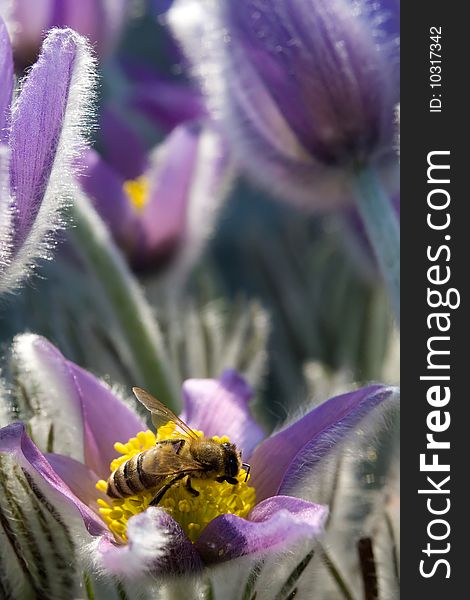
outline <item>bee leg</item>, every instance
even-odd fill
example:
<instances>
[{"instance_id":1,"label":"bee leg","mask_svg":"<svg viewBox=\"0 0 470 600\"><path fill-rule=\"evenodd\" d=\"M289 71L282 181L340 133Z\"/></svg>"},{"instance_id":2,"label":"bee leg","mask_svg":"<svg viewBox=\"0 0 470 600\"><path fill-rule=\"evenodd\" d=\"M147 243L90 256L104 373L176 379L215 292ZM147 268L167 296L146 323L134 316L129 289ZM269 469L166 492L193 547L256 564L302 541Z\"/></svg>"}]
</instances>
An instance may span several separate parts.
<instances>
[{"instance_id":1,"label":"bee leg","mask_svg":"<svg viewBox=\"0 0 470 600\"><path fill-rule=\"evenodd\" d=\"M182 472L175 477L161 488L153 499L149 504L149 506L157 506L162 499L166 492L176 483L181 479L186 476L186 473Z\"/></svg>"},{"instance_id":2,"label":"bee leg","mask_svg":"<svg viewBox=\"0 0 470 600\"><path fill-rule=\"evenodd\" d=\"M166 439L168 440L163 440L156 443L156 445L168 445L179 446L176 450L176 454L179 454L181 450L184 446L186 442L186 440L182 439Z\"/></svg>"},{"instance_id":3,"label":"bee leg","mask_svg":"<svg viewBox=\"0 0 470 600\"><path fill-rule=\"evenodd\" d=\"M225 476L221 476L216 478L216 481L220 483L226 482L232 485L235 485L239 483L237 479L230 477Z\"/></svg>"},{"instance_id":4,"label":"bee leg","mask_svg":"<svg viewBox=\"0 0 470 600\"><path fill-rule=\"evenodd\" d=\"M200 495L200 492L194 489L191 484L191 480L189 476L187 476L185 484L186 489L194 496L196 497Z\"/></svg>"}]
</instances>

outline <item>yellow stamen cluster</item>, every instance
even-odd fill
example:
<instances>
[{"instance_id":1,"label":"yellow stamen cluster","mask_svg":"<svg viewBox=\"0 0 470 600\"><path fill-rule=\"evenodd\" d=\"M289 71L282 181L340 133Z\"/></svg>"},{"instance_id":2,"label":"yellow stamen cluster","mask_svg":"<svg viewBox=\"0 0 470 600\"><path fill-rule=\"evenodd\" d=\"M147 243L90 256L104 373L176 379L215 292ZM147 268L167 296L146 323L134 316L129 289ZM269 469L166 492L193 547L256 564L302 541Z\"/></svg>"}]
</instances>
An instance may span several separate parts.
<instances>
[{"instance_id":1,"label":"yellow stamen cluster","mask_svg":"<svg viewBox=\"0 0 470 600\"><path fill-rule=\"evenodd\" d=\"M134 180L129 180L124 183L123 188L129 199L132 205L137 212L142 212L142 211L147 203L149 194L149 183L147 177L142 176Z\"/></svg>"},{"instance_id":2,"label":"yellow stamen cluster","mask_svg":"<svg viewBox=\"0 0 470 600\"><path fill-rule=\"evenodd\" d=\"M178 482L168 490L158 505L169 513L180 525L191 541L195 542L207 524L221 514L234 514L245 518L255 504L255 490L245 482L246 471L241 470L238 476L239 483L235 486L226 482L220 483L213 480L195 478L191 480L192 487L201 493L196 498L185 487L183 482ZM98 498L99 510L104 520L117 539L127 541L126 533L128 519L146 509L156 494L156 490L150 490L125 499L109 499L107 502ZM110 472L112 472L125 462L140 452L153 448L157 441L184 437L176 428L173 422L160 427L156 435L150 431L140 432L126 443L115 443L114 448L122 455L111 462ZM107 483L101 479L96 485L98 490L106 493ZM214 436L212 439L221 443L228 442L227 436L220 437ZM203 432L197 431L198 436L203 436Z\"/></svg>"}]
</instances>

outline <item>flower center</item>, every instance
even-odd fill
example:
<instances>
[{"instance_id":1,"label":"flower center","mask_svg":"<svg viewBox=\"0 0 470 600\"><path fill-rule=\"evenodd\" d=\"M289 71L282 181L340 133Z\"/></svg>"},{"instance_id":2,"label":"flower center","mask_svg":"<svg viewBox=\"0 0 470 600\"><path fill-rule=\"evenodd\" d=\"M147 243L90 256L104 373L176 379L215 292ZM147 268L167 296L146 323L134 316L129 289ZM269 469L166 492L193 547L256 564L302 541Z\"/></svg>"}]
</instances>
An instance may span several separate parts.
<instances>
[{"instance_id":1,"label":"flower center","mask_svg":"<svg viewBox=\"0 0 470 600\"><path fill-rule=\"evenodd\" d=\"M191 486L199 492L199 496L194 496L188 491L183 482L178 482L167 491L158 505L174 518L180 525L192 542L196 541L207 524L222 514L234 514L241 517L246 517L255 504L255 490L245 482L246 473L242 468L237 476L238 484L232 485L226 482L220 483L214 480L191 478ZM129 518L146 510L156 494L157 488L148 490L127 498L111 499L107 501L98 499L100 513L110 529L117 538L127 541L126 532ZM175 424L171 422L160 427L156 435L150 431L140 432L126 443L115 443L114 448L122 455L111 462L110 472L112 472L125 462L140 452L153 448L158 441L170 439L188 439L177 430ZM106 493L107 482L101 480L95 485L98 490ZM210 438L221 443L229 442L227 436L219 437L215 436ZM203 432L195 431L199 436L203 437Z\"/></svg>"},{"instance_id":2,"label":"flower center","mask_svg":"<svg viewBox=\"0 0 470 600\"><path fill-rule=\"evenodd\" d=\"M148 201L149 189L149 183L147 177L142 176L136 179L127 181L123 184L123 188L129 199L131 204L138 213L142 212Z\"/></svg>"}]
</instances>

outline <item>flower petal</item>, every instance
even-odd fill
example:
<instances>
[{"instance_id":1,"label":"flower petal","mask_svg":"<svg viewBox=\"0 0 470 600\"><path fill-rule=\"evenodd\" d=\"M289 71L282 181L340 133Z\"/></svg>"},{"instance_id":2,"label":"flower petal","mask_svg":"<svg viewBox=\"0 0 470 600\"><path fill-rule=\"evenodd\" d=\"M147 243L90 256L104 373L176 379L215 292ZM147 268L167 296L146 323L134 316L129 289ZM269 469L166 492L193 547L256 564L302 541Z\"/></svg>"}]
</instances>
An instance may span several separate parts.
<instances>
[{"instance_id":1,"label":"flower petal","mask_svg":"<svg viewBox=\"0 0 470 600\"><path fill-rule=\"evenodd\" d=\"M288 492L298 479L307 473L311 473L325 456L344 440L353 428L376 407L395 396L396 388L379 385L372 385L328 400L311 411L298 421L263 442L256 450L250 460L252 477L250 483L255 487L258 501L283 492Z\"/></svg>"},{"instance_id":2,"label":"flower petal","mask_svg":"<svg viewBox=\"0 0 470 600\"><path fill-rule=\"evenodd\" d=\"M69 487L73 494L79 498L82 502L95 511L97 515L99 514L97 500L100 496L104 500L109 501L108 497L100 492L96 488L96 484L99 479L98 475L85 465L68 456L48 453L45 457L55 472L64 482Z\"/></svg>"},{"instance_id":3,"label":"flower petal","mask_svg":"<svg viewBox=\"0 0 470 600\"><path fill-rule=\"evenodd\" d=\"M109 463L118 455L113 446L116 441L121 440L125 442L139 432L147 428L145 424L121 401L116 397L110 389L88 372L73 363L66 361L73 378L83 411L85 431L85 463L99 475L106 479L109 474Z\"/></svg>"},{"instance_id":4,"label":"flower petal","mask_svg":"<svg viewBox=\"0 0 470 600\"><path fill-rule=\"evenodd\" d=\"M118 112L111 107L105 106L102 111L100 119L100 141L103 148L103 155L106 159L106 163L125 179L135 179L141 175L145 170L147 159L146 150L142 141L135 131Z\"/></svg>"},{"instance_id":5,"label":"flower petal","mask_svg":"<svg viewBox=\"0 0 470 600\"><path fill-rule=\"evenodd\" d=\"M8 138L9 110L12 98L13 86L13 63L12 50L8 32L5 24L0 15L0 143L5 143Z\"/></svg>"},{"instance_id":6,"label":"flower petal","mask_svg":"<svg viewBox=\"0 0 470 600\"><path fill-rule=\"evenodd\" d=\"M80 588L82 583L81 570L76 559L75 551L77 540L89 538L79 511L51 487L31 466L20 452L7 452L0 455L0 519L2 535L2 543L0 547L0 560L2 565L0 583L0 598L77 598L81 596Z\"/></svg>"},{"instance_id":7,"label":"flower petal","mask_svg":"<svg viewBox=\"0 0 470 600\"><path fill-rule=\"evenodd\" d=\"M379 11L381 19L381 27L391 39L396 38L397 43L400 31L400 0L381 0L380 2Z\"/></svg>"},{"instance_id":8,"label":"flower petal","mask_svg":"<svg viewBox=\"0 0 470 600\"><path fill-rule=\"evenodd\" d=\"M285 550L297 542L310 538L314 540L321 534L328 512L326 507L288 496L276 496L263 501L252 510L247 520L229 514L218 517L207 526L196 543L196 547L206 563L220 562L248 554L260 553L268 551Z\"/></svg>"},{"instance_id":9,"label":"flower petal","mask_svg":"<svg viewBox=\"0 0 470 600\"><path fill-rule=\"evenodd\" d=\"M19 213L17 232L17 244L21 244L28 234L37 216L46 190L58 147L65 116L75 64L79 50L79 36L70 30L52 32L44 43L41 55L31 71L23 86L20 96L14 108L12 116L11 145L12 149L11 180Z\"/></svg>"},{"instance_id":10,"label":"flower petal","mask_svg":"<svg viewBox=\"0 0 470 600\"><path fill-rule=\"evenodd\" d=\"M142 224L145 235L145 251L147 255L164 252L167 248L172 246L183 236L186 226L188 206L198 150L199 132L192 128L184 126L177 128L157 150L153 157L152 164L148 172L150 183L149 199L142 213Z\"/></svg>"},{"instance_id":11,"label":"flower petal","mask_svg":"<svg viewBox=\"0 0 470 600\"><path fill-rule=\"evenodd\" d=\"M0 429L0 451L14 455L20 464L24 468L41 484L45 483L48 490L57 494L57 498L64 501L78 510L88 531L93 535L105 535L109 536L109 532L100 518L95 515L91 509L78 498L55 472L44 456L33 443L27 435L23 423L17 422Z\"/></svg>"},{"instance_id":12,"label":"flower petal","mask_svg":"<svg viewBox=\"0 0 470 600\"><path fill-rule=\"evenodd\" d=\"M151 122L158 125L166 131L170 131L175 127L183 123L206 116L206 111L200 94L188 85L166 80L156 72L149 74L145 82L138 82L133 85L129 103L130 107L145 115Z\"/></svg>"},{"instance_id":13,"label":"flower petal","mask_svg":"<svg viewBox=\"0 0 470 600\"><path fill-rule=\"evenodd\" d=\"M205 244L212 233L220 210L232 184L234 173L232 157L227 142L215 125L209 122L191 124L193 134L197 136L198 143L197 154L193 169L187 203L186 228L184 234L184 239L177 260L177 265L172 268L181 276L186 275L200 255Z\"/></svg>"},{"instance_id":14,"label":"flower petal","mask_svg":"<svg viewBox=\"0 0 470 600\"><path fill-rule=\"evenodd\" d=\"M98 213L105 222L120 245L125 249L132 250L137 242L140 231L140 226L137 221L137 217L123 188L124 179L105 162L96 151L89 149L80 160L81 172L78 179L82 188L93 203Z\"/></svg>"},{"instance_id":15,"label":"flower petal","mask_svg":"<svg viewBox=\"0 0 470 600\"><path fill-rule=\"evenodd\" d=\"M14 37L15 57L19 59L19 66L23 69L34 61L43 36L43 32L53 27L69 27L86 37L93 43L100 55L111 49L123 24L128 5L127 0L114 0L110 3L103 0L50 0L36 0L32 11L29 0L14 0L13 5L13 17L18 30Z\"/></svg>"},{"instance_id":16,"label":"flower petal","mask_svg":"<svg viewBox=\"0 0 470 600\"><path fill-rule=\"evenodd\" d=\"M102 0L82 0L78 3L71 0L55 0L52 4L49 19L48 28L53 27L70 27L84 36L94 43L101 41L102 33L106 26L106 17Z\"/></svg>"},{"instance_id":17,"label":"flower petal","mask_svg":"<svg viewBox=\"0 0 470 600\"><path fill-rule=\"evenodd\" d=\"M56 348L42 337L32 334L22 334L14 339L12 352L13 366L18 378L18 384L22 388L25 401L24 406L20 404L21 414L28 418L31 434L37 445L44 451L66 454L79 461L84 462L84 427L81 407L76 395L74 383L65 362L64 358ZM53 444L47 441L53 434Z\"/></svg>"},{"instance_id":18,"label":"flower petal","mask_svg":"<svg viewBox=\"0 0 470 600\"><path fill-rule=\"evenodd\" d=\"M253 419L250 412L248 404L253 394L252 390L241 376L236 371L226 370L218 380L212 379L190 379L185 381L183 385L183 393L184 409L181 416L192 428L203 430L206 436L221 436L226 435L244 452L244 458L248 457L256 446L264 437L263 432Z\"/></svg>"},{"instance_id":19,"label":"flower petal","mask_svg":"<svg viewBox=\"0 0 470 600\"><path fill-rule=\"evenodd\" d=\"M393 113L398 87L395 76L397 57L396 47L378 26L382 12L380 2L357 4L346 0L323 1L249 0L242 3L232 0L217 3L210 0L175 0L168 14L169 23L181 43L206 93L209 107L229 138L239 163L249 174L273 192L305 209L330 210L351 202L350 182L344 166L353 151L369 152L377 163L384 182L392 190L396 189L397 177L393 154L390 147L393 137Z\"/></svg>"},{"instance_id":20,"label":"flower petal","mask_svg":"<svg viewBox=\"0 0 470 600\"><path fill-rule=\"evenodd\" d=\"M44 34L51 26L49 22L52 0L36 0L34 10L31 10L31 6L29 0L16 0L12 3L12 12L11 16L15 29L13 40L15 59L15 65L18 71L22 71L32 64L36 60L42 41Z\"/></svg>"},{"instance_id":21,"label":"flower petal","mask_svg":"<svg viewBox=\"0 0 470 600\"><path fill-rule=\"evenodd\" d=\"M367 139L385 128L384 111L388 117L388 136L393 118L393 107L396 101L396 90L390 90L392 61L378 51L373 28L364 13L359 16L352 3L334 0L327 2L318 1L307 4L302 0L271 0L262 7L254 0L248 0L242 10L235 0L228 0L224 5L224 22L231 36L231 44L227 49L227 59L232 62L232 72L241 71L246 61L253 66L303 146L319 159L328 164L337 159L336 151L342 159L345 147L352 143L367 147L376 140Z\"/></svg>"},{"instance_id":22,"label":"flower petal","mask_svg":"<svg viewBox=\"0 0 470 600\"><path fill-rule=\"evenodd\" d=\"M26 334L15 338L15 354L19 367L19 371L27 374L27 378L23 377L23 384L31 394L36 394L40 414L54 424L54 437L58 440L60 445L54 448L59 454L72 454L72 457L82 461L101 478L106 479L109 475L109 463L118 455L113 447L116 441L126 441L140 430L146 429L145 424L103 383L87 372L68 360L46 339L36 335Z\"/></svg>"},{"instance_id":23,"label":"flower petal","mask_svg":"<svg viewBox=\"0 0 470 600\"><path fill-rule=\"evenodd\" d=\"M151 507L142 513L129 519L127 532L128 544L124 546L118 546L106 539L102 539L96 544L95 555L96 562L104 569L114 575L135 578L149 573L154 575L163 574L167 575L186 574L202 568L202 563L194 547L179 526L163 509Z\"/></svg>"},{"instance_id":24,"label":"flower petal","mask_svg":"<svg viewBox=\"0 0 470 600\"><path fill-rule=\"evenodd\" d=\"M9 174L9 160L10 154L8 146L0 142L0 293L5 289L3 285L3 275L8 268L11 258L12 224L13 220L13 203L10 195Z\"/></svg>"},{"instance_id":25,"label":"flower petal","mask_svg":"<svg viewBox=\"0 0 470 600\"><path fill-rule=\"evenodd\" d=\"M83 145L94 74L94 62L86 40L71 30L53 30L48 33L40 56L23 83L20 95L13 106L11 122L10 141L11 152L10 175L11 192L15 203L15 215L13 233L13 247L14 257L10 264L8 278L4 277L3 286L13 290L29 274L37 257L49 257L54 243L53 234L64 225L63 210L70 197L74 186L72 172L73 162Z\"/></svg>"}]
</instances>

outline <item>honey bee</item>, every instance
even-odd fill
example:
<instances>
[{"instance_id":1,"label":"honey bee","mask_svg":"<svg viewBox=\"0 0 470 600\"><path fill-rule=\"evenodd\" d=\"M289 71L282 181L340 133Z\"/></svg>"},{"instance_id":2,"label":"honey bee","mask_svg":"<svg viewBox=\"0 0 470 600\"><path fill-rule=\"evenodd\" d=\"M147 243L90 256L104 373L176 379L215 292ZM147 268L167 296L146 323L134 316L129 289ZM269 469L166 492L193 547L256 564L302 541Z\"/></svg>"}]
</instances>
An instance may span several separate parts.
<instances>
[{"instance_id":1,"label":"honey bee","mask_svg":"<svg viewBox=\"0 0 470 600\"><path fill-rule=\"evenodd\" d=\"M168 490L180 480L184 480L184 484L188 492L197 497L200 493L191 486L191 479L212 479L220 483L225 481L235 486L238 482L237 477L242 466L246 471L246 482L251 466L241 462L241 454L234 444L218 442L208 438L198 436L190 427L159 401L143 389L134 386L133 391L136 397L152 414L152 421L156 429L169 422L173 422L186 437L163 440L156 443L155 447L141 452L120 465L110 476L107 481L107 495L113 498L125 498L147 490L156 490L156 494L149 505L157 506Z\"/></svg>"}]
</instances>

